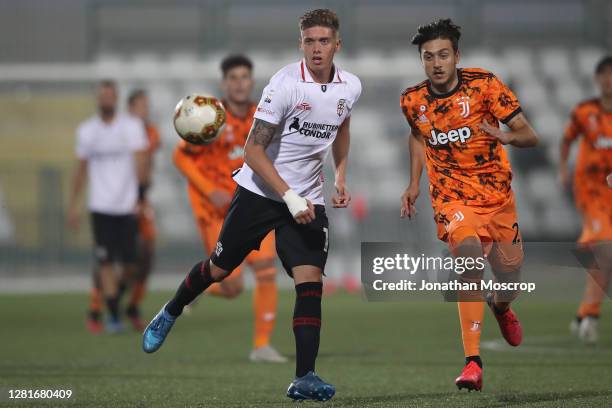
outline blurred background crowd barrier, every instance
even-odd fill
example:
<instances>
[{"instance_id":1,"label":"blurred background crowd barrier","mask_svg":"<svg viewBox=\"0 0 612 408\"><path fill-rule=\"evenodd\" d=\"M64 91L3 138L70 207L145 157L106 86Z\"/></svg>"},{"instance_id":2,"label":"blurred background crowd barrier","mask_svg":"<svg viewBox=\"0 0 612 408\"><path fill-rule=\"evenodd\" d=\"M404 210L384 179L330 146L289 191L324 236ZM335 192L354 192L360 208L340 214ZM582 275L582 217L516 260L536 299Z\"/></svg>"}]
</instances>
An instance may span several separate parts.
<instances>
[{"instance_id":1,"label":"blurred background crowd barrier","mask_svg":"<svg viewBox=\"0 0 612 408\"><path fill-rule=\"evenodd\" d=\"M562 189L556 178L559 144L570 110L579 101L597 95L592 80L595 62L612 48L612 2L601 0L521 0L351 1L345 0L305 3L301 1L239 1L193 0L179 3L160 1L0 0L0 276L90 270L91 237L84 209L82 229L76 234L66 229L64 218L74 160L75 129L80 122L95 112L93 89L99 78L117 79L123 107L128 91L141 87L149 92L153 120L162 134L162 148L157 157L151 199L158 217L158 271L184 270L184 260L202 257L201 244L194 225L186 193L185 182L172 163L171 155L178 139L171 124L175 104L183 95L197 91L219 95L219 60L229 53L245 53L254 60L257 85L253 98L257 101L268 78L283 65L299 59L297 19L305 10L326 5L339 13L344 47L338 58L337 65L358 75L363 83L363 95L352 117L352 142L349 166L349 187L355 201L351 211L331 210L331 242L337 249L329 269L358 273L360 241L403 241L436 240L424 176L417 220L410 223L399 220L399 199L408 181L407 126L399 108L399 97L404 88L425 79L417 52L409 41L417 26L439 17L451 17L463 28L461 67L482 67L494 72L514 89L542 140L537 148L526 150L508 149L514 168L513 188L516 192L520 226L526 241L574 241L582 223L573 206L571 193ZM327 166L327 190L332 191L333 171Z\"/></svg>"}]
</instances>

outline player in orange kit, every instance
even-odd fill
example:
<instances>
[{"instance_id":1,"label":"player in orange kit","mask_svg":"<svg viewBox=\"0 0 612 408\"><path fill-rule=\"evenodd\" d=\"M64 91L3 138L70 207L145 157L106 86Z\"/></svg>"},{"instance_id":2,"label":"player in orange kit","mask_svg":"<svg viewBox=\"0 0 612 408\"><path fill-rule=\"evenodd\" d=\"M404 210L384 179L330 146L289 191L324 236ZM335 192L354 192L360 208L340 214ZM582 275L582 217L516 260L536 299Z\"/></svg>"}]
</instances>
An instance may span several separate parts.
<instances>
[{"instance_id":1,"label":"player in orange kit","mask_svg":"<svg viewBox=\"0 0 612 408\"><path fill-rule=\"evenodd\" d=\"M208 146L197 146L181 141L174 153L175 164L189 181L188 191L193 211L206 252L209 253L214 249L236 185L231 173L242 166L244 146L251 127L256 106L250 99L254 84L252 73L252 62L244 56L236 55L225 58L220 66L223 74L224 105L226 109L226 126L220 137ZM255 323L255 330L252 350L249 357L252 361L273 362L286 362L286 358L278 353L270 344L270 338L274 327L277 299L274 234L270 233L263 241L258 251L251 252L246 261L254 271L255 281L253 300ZM226 279L209 287L205 293L231 298L238 296L243 291L243 280L240 267Z\"/></svg>"},{"instance_id":2,"label":"player in orange kit","mask_svg":"<svg viewBox=\"0 0 612 408\"><path fill-rule=\"evenodd\" d=\"M155 251L156 228L155 226L154 211L148 199L146 199L138 206L139 228L138 270L131 285L131 294L127 309L127 315L136 331L143 332L145 325L141 318L140 305L145 294L147 281L152 268ZM149 144L147 152L147 169L149 177L151 183L154 163L154 156L161 144L159 131L150 119L149 101L146 92L140 88L131 92L128 98L128 104L129 112L143 121Z\"/></svg>"},{"instance_id":3,"label":"player in orange kit","mask_svg":"<svg viewBox=\"0 0 612 408\"><path fill-rule=\"evenodd\" d=\"M595 343L598 339L598 322L601 304L609 287L610 274L612 273L612 189L608 185L607 179L612 171L612 56L607 56L598 63L595 72L595 78L600 90L600 97L581 102L573 111L561 144L560 179L563 185L568 186L570 182L568 159L571 145L580 137L579 148L574 180L574 189L576 205L583 217L583 230L578 242L582 248L593 253L594 263L589 268L584 296L576 316L570 327L586 343Z\"/></svg>"},{"instance_id":4,"label":"player in orange kit","mask_svg":"<svg viewBox=\"0 0 612 408\"><path fill-rule=\"evenodd\" d=\"M493 73L477 68L457 68L460 56L458 45L460 30L449 18L421 26L411 42L418 47L427 80L405 90L401 97L401 108L412 130L409 140L411 163L411 181L402 197L401 216L415 216L415 201L419 194L419 182L423 167L427 166L431 199L439 239L447 242L453 256L476 259L486 255L497 280L503 282L518 282L523 252L511 184L512 172L503 145L510 144L517 147L529 147L537 144L537 136L527 121L514 94ZM458 307L466 362L461 375L454 381L459 388L482 390L482 364L479 347L484 305L482 291L459 290L458 295ZM486 299L498 323L503 336L509 344L516 346L522 342L522 330L518 319L510 307L510 302L518 295L517 291L488 293ZM474 262L475 266L466 270L459 278L460 282L479 284L483 276L482 263ZM507 132L500 129L498 122L506 124L511 130Z\"/></svg>"}]
</instances>

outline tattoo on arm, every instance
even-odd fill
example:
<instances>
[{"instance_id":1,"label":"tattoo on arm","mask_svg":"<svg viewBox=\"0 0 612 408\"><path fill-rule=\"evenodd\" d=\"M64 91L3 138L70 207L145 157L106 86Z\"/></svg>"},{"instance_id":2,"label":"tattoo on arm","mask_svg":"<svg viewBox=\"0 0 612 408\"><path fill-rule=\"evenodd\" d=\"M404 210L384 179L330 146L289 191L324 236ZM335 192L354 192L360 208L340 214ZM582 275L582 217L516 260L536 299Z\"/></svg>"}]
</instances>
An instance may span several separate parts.
<instances>
[{"instance_id":1,"label":"tattoo on arm","mask_svg":"<svg viewBox=\"0 0 612 408\"><path fill-rule=\"evenodd\" d=\"M253 143L256 145L263 145L265 149L269 145L277 129L277 125L259 119L255 119L254 123L249 136L253 138Z\"/></svg>"}]
</instances>

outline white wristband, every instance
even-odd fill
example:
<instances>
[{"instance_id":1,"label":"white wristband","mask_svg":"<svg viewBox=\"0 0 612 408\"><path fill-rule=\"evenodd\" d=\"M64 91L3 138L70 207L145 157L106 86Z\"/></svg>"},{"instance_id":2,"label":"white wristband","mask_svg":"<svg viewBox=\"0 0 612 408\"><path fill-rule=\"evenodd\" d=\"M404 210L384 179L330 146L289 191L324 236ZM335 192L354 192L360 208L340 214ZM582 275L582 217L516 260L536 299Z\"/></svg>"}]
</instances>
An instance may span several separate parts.
<instances>
[{"instance_id":1,"label":"white wristband","mask_svg":"<svg viewBox=\"0 0 612 408\"><path fill-rule=\"evenodd\" d=\"M289 210L293 217L294 217L299 213L308 209L307 200L303 198L293 191L294 190L288 189L284 194L282 198L285 202Z\"/></svg>"}]
</instances>

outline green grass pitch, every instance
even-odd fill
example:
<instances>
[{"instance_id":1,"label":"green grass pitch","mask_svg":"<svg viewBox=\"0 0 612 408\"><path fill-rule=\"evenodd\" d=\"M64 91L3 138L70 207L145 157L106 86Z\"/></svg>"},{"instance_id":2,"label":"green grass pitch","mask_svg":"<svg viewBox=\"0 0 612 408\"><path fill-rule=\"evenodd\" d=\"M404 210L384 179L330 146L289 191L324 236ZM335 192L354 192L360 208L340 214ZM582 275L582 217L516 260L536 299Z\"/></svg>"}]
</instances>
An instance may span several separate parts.
<instances>
[{"instance_id":1,"label":"green grass pitch","mask_svg":"<svg viewBox=\"0 0 612 408\"><path fill-rule=\"evenodd\" d=\"M463 363L456 308L455 304L406 302L402 303L368 303L360 297L340 293L324 297L322 340L317 367L318 373L338 388L335 398L324 406L333 407L595 407L612 406L612 307L606 302L603 312L601 344L593 348L583 345L569 335L567 327L576 303L539 304L524 302L515 306L525 330L525 343L517 349L504 346L493 318L487 309L483 332L485 373L483 393L458 391L453 382ZM141 351L141 336L134 332L112 337L107 335L93 336L85 331L83 318L88 299L83 294L26 295L0 295L0 319L2 330L0 338L0 406L195 407L297 407L283 395L293 375L293 363L282 365L253 364L248 361L252 329L250 292L235 300L203 298L192 314L179 320L164 346L155 354L147 355ZM280 351L294 358L291 320L293 293L282 290L279 299L278 319L273 341ZM7 389L42 389L72 389L74 394L69 401L10 401ZM145 315L150 318L170 293L150 293L144 304Z\"/></svg>"}]
</instances>

